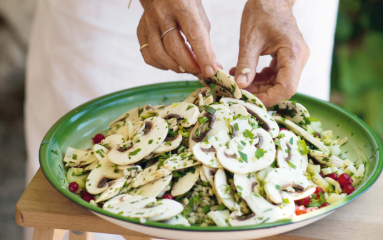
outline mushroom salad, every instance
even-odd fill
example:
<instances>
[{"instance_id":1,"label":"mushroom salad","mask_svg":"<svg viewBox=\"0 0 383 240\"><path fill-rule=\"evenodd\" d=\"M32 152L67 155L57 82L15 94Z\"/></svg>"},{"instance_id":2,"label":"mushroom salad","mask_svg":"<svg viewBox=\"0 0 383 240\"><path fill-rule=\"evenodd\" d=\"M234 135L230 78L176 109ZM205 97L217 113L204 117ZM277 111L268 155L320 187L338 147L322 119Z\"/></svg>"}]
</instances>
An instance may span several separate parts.
<instances>
[{"instance_id":1,"label":"mushroom salad","mask_svg":"<svg viewBox=\"0 0 383 240\"><path fill-rule=\"evenodd\" d=\"M364 164L358 165L343 157L341 148L348 139L333 138L331 130L323 131L320 122L311 116L302 104L292 101L284 101L270 108L266 108L256 96L244 90L239 89L233 78L220 69L213 78L199 79L204 88L199 88L184 100L170 105L145 106L131 109L109 124L110 129L106 135L98 134L93 138L94 145L89 149L76 149L68 146L63 161L68 169L67 176L70 191L80 195L82 199L113 213L132 218L139 218L141 223L148 221L160 221L171 225L230 226L240 226L274 222L283 219L287 219L325 207L342 199L351 194L364 176Z\"/></svg>"}]
</instances>

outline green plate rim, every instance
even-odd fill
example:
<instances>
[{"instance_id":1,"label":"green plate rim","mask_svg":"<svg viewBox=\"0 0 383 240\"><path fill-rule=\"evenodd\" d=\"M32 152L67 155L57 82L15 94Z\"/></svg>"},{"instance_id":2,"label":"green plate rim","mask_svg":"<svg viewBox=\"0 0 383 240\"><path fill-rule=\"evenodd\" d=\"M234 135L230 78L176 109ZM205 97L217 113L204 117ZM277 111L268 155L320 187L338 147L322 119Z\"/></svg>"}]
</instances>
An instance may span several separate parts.
<instances>
[{"instance_id":1,"label":"green plate rim","mask_svg":"<svg viewBox=\"0 0 383 240\"><path fill-rule=\"evenodd\" d=\"M322 209L296 217L294 221L291 219L281 220L277 222L246 226L228 227L222 227L212 226L208 227L194 226L189 227L178 225L169 225L164 223L148 221L144 224L141 224L138 219L134 219L109 212L84 201L71 192L67 189L63 189L60 184L49 170L48 162L50 158L51 151L53 146L51 142L57 129L75 114L86 110L92 105L99 102L105 101L111 98L118 98L119 95L134 95L140 92L147 92L153 89L163 89L174 90L182 88L186 86L196 88L201 86L199 82L191 80L192 81L179 81L160 83L131 88L108 94L89 101L81 105L70 111L62 117L52 126L44 137L40 146L39 153L40 166L45 176L52 186L63 195L74 202L90 210L109 217L135 224L139 224L148 227L182 231L193 231L191 232L202 231L204 232L239 231L261 229L277 227L307 220L329 213L349 203L358 197L374 184L381 174L383 167L383 156L380 152L383 147L382 143L377 135L366 123L356 116L345 110L329 102L325 101L303 94L298 93L295 95L304 97L310 100L318 101L330 108L340 111L361 127L365 129L370 138L374 140L373 145L375 152L376 164L369 177L355 192L348 196L343 200Z\"/></svg>"}]
</instances>

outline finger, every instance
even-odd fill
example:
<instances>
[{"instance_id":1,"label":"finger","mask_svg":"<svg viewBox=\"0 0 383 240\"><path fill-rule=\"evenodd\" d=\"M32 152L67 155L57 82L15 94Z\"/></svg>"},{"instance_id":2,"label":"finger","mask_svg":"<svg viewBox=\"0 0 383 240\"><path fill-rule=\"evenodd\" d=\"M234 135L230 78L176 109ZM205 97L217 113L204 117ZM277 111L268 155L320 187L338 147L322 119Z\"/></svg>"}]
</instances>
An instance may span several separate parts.
<instances>
[{"instance_id":1,"label":"finger","mask_svg":"<svg viewBox=\"0 0 383 240\"><path fill-rule=\"evenodd\" d=\"M184 34L189 42L196 57L197 62L203 74L207 77L211 77L215 74L217 70L217 66L216 59L213 49L210 42L209 35L204 23L199 14L198 9L195 4L195 2L191 2L194 5L184 6L183 7L182 11L176 11L176 16Z\"/></svg>"},{"instance_id":2,"label":"finger","mask_svg":"<svg viewBox=\"0 0 383 240\"><path fill-rule=\"evenodd\" d=\"M148 46L142 49L141 50L141 55L143 56L145 63L159 69L165 70L169 69L167 68L155 60L152 56L149 51ZM137 29L137 35L140 46L144 46L143 45L148 43L148 40L145 33L145 21L142 20L144 19L141 19Z\"/></svg>"},{"instance_id":3,"label":"finger","mask_svg":"<svg viewBox=\"0 0 383 240\"><path fill-rule=\"evenodd\" d=\"M261 51L263 47L263 42L257 34L258 33L254 30L253 23L244 19L250 19L250 16L246 16L252 13L248 11L244 11L243 13L240 32L239 52L238 61L235 73L235 80L240 88L245 88L249 86L253 80L256 75L256 69Z\"/></svg>"},{"instance_id":4,"label":"finger","mask_svg":"<svg viewBox=\"0 0 383 240\"><path fill-rule=\"evenodd\" d=\"M166 51L161 38L161 34L159 26L156 21L158 21L152 16L148 16L148 14L145 18L146 25L145 32L145 33L148 38L148 48L152 57L158 62L160 63L167 68L170 69L175 72L180 73L181 73L179 66L179 65Z\"/></svg>"},{"instance_id":5,"label":"finger","mask_svg":"<svg viewBox=\"0 0 383 240\"><path fill-rule=\"evenodd\" d=\"M229 71L229 73L231 76L235 76L236 68L237 67L232 67Z\"/></svg>"},{"instance_id":6,"label":"finger","mask_svg":"<svg viewBox=\"0 0 383 240\"><path fill-rule=\"evenodd\" d=\"M284 100L289 99L295 94L298 86L300 75L302 71L305 62L300 59L302 56L297 56L293 54L291 49L283 48L278 50L277 57L277 67L278 72L275 80L275 84L271 88L263 89L258 89L259 93L258 92L257 97L267 106L271 106L276 104ZM302 62L304 62L303 65L302 67Z\"/></svg>"}]
</instances>

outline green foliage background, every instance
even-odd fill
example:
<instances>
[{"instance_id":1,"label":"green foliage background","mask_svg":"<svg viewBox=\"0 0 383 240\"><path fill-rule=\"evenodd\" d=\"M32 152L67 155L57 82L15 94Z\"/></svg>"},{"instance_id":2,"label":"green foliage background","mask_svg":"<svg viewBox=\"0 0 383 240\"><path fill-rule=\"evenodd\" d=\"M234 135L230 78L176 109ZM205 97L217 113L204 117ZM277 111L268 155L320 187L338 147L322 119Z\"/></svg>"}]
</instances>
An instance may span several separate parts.
<instances>
[{"instance_id":1,"label":"green foliage background","mask_svg":"<svg viewBox=\"0 0 383 240\"><path fill-rule=\"evenodd\" d=\"M336 30L331 79L331 101L341 106L361 118L371 126L379 136L383 139L383 0L340 0Z\"/></svg>"}]
</instances>

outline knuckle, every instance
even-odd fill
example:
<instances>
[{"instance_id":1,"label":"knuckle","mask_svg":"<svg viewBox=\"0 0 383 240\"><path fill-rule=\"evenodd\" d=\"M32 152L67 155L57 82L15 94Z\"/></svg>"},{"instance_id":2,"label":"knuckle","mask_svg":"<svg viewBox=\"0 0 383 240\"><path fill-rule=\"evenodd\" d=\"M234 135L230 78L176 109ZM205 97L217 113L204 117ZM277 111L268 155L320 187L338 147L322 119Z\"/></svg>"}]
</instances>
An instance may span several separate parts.
<instances>
[{"instance_id":1,"label":"knuckle","mask_svg":"<svg viewBox=\"0 0 383 240\"><path fill-rule=\"evenodd\" d=\"M286 99L290 99L296 92L296 88L293 85L289 84L286 86L285 87L285 95Z\"/></svg>"},{"instance_id":2,"label":"knuckle","mask_svg":"<svg viewBox=\"0 0 383 240\"><path fill-rule=\"evenodd\" d=\"M180 45L177 42L175 38L168 38L164 44L165 46L166 51L171 55L174 56L178 54L178 53L182 51L182 49Z\"/></svg>"},{"instance_id":3,"label":"knuckle","mask_svg":"<svg viewBox=\"0 0 383 240\"><path fill-rule=\"evenodd\" d=\"M156 65L156 62L152 56L145 56L143 57L145 62L145 63L152 66Z\"/></svg>"}]
</instances>

